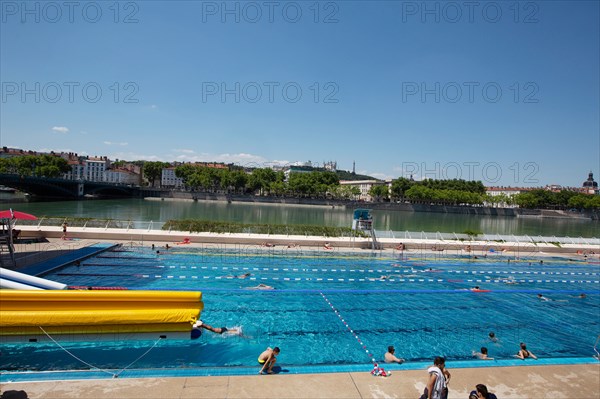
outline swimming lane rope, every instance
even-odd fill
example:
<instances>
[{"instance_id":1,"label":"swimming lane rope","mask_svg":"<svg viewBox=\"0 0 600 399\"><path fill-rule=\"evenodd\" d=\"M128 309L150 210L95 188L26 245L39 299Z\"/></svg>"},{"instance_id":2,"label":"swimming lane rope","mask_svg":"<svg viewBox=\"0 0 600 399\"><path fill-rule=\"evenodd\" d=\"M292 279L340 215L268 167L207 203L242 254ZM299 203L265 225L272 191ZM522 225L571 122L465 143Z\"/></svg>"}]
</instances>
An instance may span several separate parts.
<instances>
[{"instance_id":1,"label":"swimming lane rope","mask_svg":"<svg viewBox=\"0 0 600 399\"><path fill-rule=\"evenodd\" d=\"M343 318L339 312L322 292L319 293L346 327L350 333L352 333L355 338L361 346L365 351L365 352L369 357L371 361L375 364L377 363L373 357L372 353L368 350L366 346L359 337Z\"/></svg>"},{"instance_id":2,"label":"swimming lane rope","mask_svg":"<svg viewBox=\"0 0 600 399\"><path fill-rule=\"evenodd\" d=\"M87 362L73 354L58 342L43 329L43 327L39 326L40 330L53 342L59 347L75 359L93 369L95 369L110 375L114 378L118 378L121 373L130 367L151 351L163 338L159 338L149 349L136 359L128 365L120 370L116 373L97 367Z\"/></svg>"},{"instance_id":3,"label":"swimming lane rope","mask_svg":"<svg viewBox=\"0 0 600 399\"><path fill-rule=\"evenodd\" d=\"M311 267L260 267L238 266L223 266L219 267L215 266L175 265L115 265L111 264L87 263L83 266L124 267L144 267L168 269L207 270L240 271L255 271L316 272L339 273L357 273L361 274L370 273L435 273L432 271L410 268L363 268L349 267L345 266L333 268ZM572 272L516 270L466 270L452 269L448 270L436 269L436 272L463 274L502 274L537 275L586 275L595 276L600 275L598 272Z\"/></svg>"}]
</instances>

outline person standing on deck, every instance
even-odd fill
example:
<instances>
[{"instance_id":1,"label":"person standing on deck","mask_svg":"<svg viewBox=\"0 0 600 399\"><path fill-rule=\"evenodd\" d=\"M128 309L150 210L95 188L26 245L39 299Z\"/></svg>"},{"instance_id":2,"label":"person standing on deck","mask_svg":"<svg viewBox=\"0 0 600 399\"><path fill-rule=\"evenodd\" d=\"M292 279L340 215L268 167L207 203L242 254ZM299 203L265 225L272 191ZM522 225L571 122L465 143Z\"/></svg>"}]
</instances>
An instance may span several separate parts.
<instances>
[{"instance_id":1,"label":"person standing on deck","mask_svg":"<svg viewBox=\"0 0 600 399\"><path fill-rule=\"evenodd\" d=\"M61 238L62 240L66 240L67 236L67 227L68 225L66 221L62 224L62 228L63 234Z\"/></svg>"},{"instance_id":2,"label":"person standing on deck","mask_svg":"<svg viewBox=\"0 0 600 399\"><path fill-rule=\"evenodd\" d=\"M421 397L421 399L446 399L448 396L448 390L447 385L451 376L448 370L445 369L445 358L441 357L436 357L434 360L434 365L428 368L429 378L425 392Z\"/></svg>"}]
</instances>

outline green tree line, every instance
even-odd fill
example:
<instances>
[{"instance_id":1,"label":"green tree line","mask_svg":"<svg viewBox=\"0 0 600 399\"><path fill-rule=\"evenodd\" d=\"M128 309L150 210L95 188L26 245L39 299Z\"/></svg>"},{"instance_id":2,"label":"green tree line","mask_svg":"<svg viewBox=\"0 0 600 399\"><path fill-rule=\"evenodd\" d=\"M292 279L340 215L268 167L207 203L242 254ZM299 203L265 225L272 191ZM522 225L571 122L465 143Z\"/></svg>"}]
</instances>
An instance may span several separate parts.
<instances>
[{"instance_id":1,"label":"green tree line","mask_svg":"<svg viewBox=\"0 0 600 399\"><path fill-rule=\"evenodd\" d=\"M392 181L391 190L391 196L397 198L405 198L408 191L414 187L421 187L433 190L447 190L467 192L483 195L486 193L485 187L481 181L468 181L461 179L440 180L434 179L427 179L420 181L411 180L401 177Z\"/></svg>"},{"instance_id":2,"label":"green tree line","mask_svg":"<svg viewBox=\"0 0 600 399\"><path fill-rule=\"evenodd\" d=\"M18 174L22 176L31 176L55 178L59 177L63 174L71 171L71 168L66 160L61 157L46 154L44 155L28 155L10 158L0 159L0 173L5 173Z\"/></svg>"},{"instance_id":3,"label":"green tree line","mask_svg":"<svg viewBox=\"0 0 600 399\"><path fill-rule=\"evenodd\" d=\"M519 207L526 208L535 208L564 209L568 208L583 209L600 209L600 196L596 195L584 194L566 190L562 190L559 192L552 192L547 190L539 189L515 195L514 201Z\"/></svg>"},{"instance_id":4,"label":"green tree line","mask_svg":"<svg viewBox=\"0 0 600 399\"><path fill-rule=\"evenodd\" d=\"M248 174L242 170L219 169L186 164L178 166L175 170L175 175L183 180L185 186L192 189L207 190L211 191L222 190L231 193L256 193L262 195L291 196L304 197L323 197L330 196L335 198L348 199L361 193L356 187L341 187L336 173L328 171L315 171L303 173L291 172L287 181L284 173L280 171L277 172L269 168L257 168Z\"/></svg>"},{"instance_id":5,"label":"green tree line","mask_svg":"<svg viewBox=\"0 0 600 399\"><path fill-rule=\"evenodd\" d=\"M446 204L460 204L479 205L492 199L487 195L485 187L481 181L468 181L460 179L443 180L431 179L426 179L422 181L415 181L400 177L392 182L389 195L395 200L428 201ZM376 197L380 197L385 193L380 189L373 188L372 196Z\"/></svg>"}]
</instances>

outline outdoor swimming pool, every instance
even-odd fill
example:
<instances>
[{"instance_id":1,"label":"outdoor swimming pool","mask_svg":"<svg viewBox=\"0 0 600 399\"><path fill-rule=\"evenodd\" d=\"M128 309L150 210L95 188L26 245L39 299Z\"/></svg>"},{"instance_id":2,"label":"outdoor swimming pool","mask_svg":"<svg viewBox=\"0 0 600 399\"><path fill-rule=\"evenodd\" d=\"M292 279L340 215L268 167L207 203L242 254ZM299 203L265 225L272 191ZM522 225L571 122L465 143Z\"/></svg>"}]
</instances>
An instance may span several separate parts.
<instances>
[{"instance_id":1,"label":"outdoor swimming pool","mask_svg":"<svg viewBox=\"0 0 600 399\"><path fill-rule=\"evenodd\" d=\"M518 350L519 342L527 342L529 350L541 358L591 358L595 341L600 331L600 273L598 264L552 258L542 260L535 258L514 260L495 252L484 258L428 256L408 252L403 259L356 253L251 247L223 249L214 246L206 248L176 248L157 255L151 248L128 247L87 259L78 266L68 266L43 277L71 285L104 286L122 286L133 289L202 291L205 306L201 318L212 326L243 327L244 336L221 336L205 331L200 340L162 341L144 355L155 344L149 341L72 343L63 345L77 357L101 369L122 369L141 356L134 367L138 369L225 367L255 367L258 354L268 346L281 348L279 363L284 367L323 365L370 365L372 354L379 362L389 345L395 345L397 355L411 362L428 361L441 354L451 360L472 360L472 351L487 345L491 358L510 359ZM15 371L38 370L74 370L90 368L53 343L38 343L26 345L1 345L0 369ZM247 290L261 283L276 287L271 291ZM486 338L492 330L500 340L494 344ZM473 292L468 289L476 285L491 292ZM537 293L542 293L553 301L539 301ZM251 273L247 278L235 278L245 273Z\"/></svg>"}]
</instances>

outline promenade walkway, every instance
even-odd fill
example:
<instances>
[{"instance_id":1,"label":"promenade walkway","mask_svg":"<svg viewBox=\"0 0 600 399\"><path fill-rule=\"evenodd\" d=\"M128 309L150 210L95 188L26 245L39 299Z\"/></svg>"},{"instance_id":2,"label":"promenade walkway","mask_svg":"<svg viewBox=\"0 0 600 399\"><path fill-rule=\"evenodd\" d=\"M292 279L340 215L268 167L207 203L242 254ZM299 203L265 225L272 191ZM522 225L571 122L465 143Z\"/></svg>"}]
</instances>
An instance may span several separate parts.
<instances>
[{"instance_id":1,"label":"promenade walkway","mask_svg":"<svg viewBox=\"0 0 600 399\"><path fill-rule=\"evenodd\" d=\"M424 390L427 379L426 370L395 371L391 377L374 377L368 372L325 374L244 376L89 380L12 383L0 385L3 394L2 399L14 398L49 399L75 398L79 399L114 398L128 399L141 398L153 399L166 398L172 399L185 398L336 398L417 399ZM466 399L476 384L483 383L501 399L592 399L600 397L600 364L583 365L510 367L499 368L493 367L450 370L452 374L449 393L449 399Z\"/></svg>"},{"instance_id":2,"label":"promenade walkway","mask_svg":"<svg viewBox=\"0 0 600 399\"><path fill-rule=\"evenodd\" d=\"M187 239L192 244L245 245L257 245L268 243L279 248L296 245L306 249L322 249L324 244L328 242L337 250L371 250L372 244L371 238L276 235L257 234L209 233L194 233L178 231L139 229L75 227L69 227L68 237L76 240L126 242L136 245L165 244L175 245ZM556 245L551 243L537 242L501 242L478 239L469 241L423 238L378 238L379 245L388 253L397 251L398 244L402 242L405 248L413 253L417 251L429 251L454 255L460 255L509 252L517 257L550 254L583 254L592 251L596 254L590 258L597 258L600 250L597 244L576 243ZM61 226L20 226L24 237L52 239L62 237ZM77 245L77 241L72 242L67 241L66 245Z\"/></svg>"}]
</instances>

